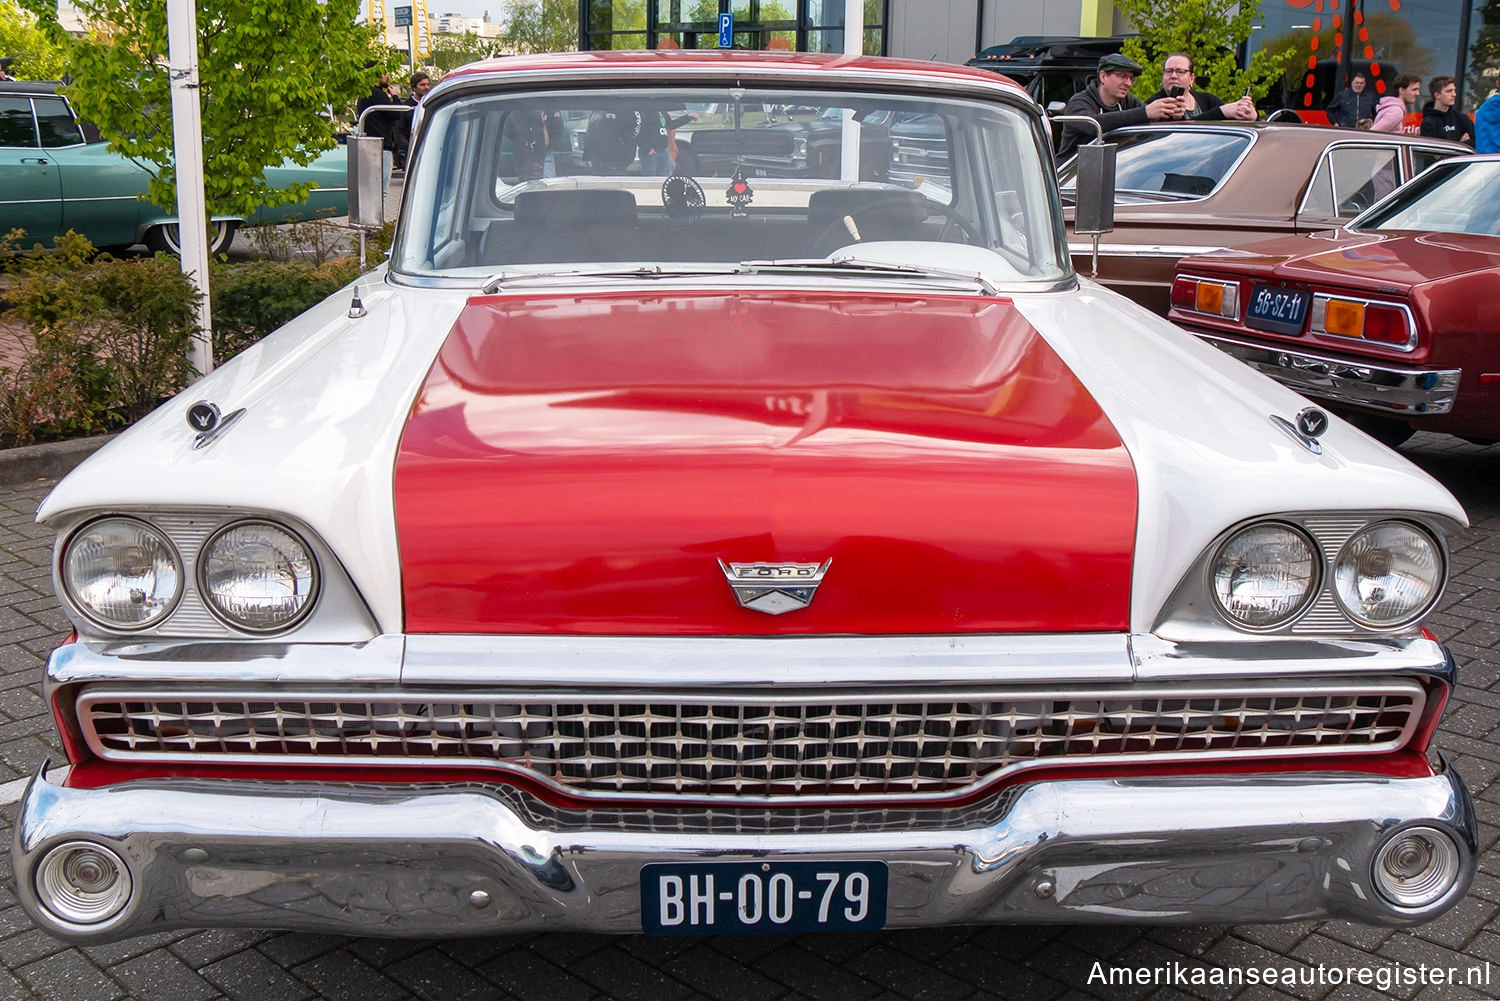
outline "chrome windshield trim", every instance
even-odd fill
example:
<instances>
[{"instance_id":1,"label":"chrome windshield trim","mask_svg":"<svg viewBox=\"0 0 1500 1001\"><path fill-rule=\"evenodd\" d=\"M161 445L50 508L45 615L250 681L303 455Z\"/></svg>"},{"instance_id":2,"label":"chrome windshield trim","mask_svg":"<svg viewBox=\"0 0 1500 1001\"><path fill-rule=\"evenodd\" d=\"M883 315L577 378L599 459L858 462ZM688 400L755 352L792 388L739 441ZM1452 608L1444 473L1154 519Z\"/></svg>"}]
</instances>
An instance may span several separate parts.
<instances>
[{"instance_id":1,"label":"chrome windshield trim","mask_svg":"<svg viewBox=\"0 0 1500 1001\"><path fill-rule=\"evenodd\" d=\"M1167 203L1175 205L1203 200L1216 194L1241 166L1259 140L1259 129L1216 124L1211 126L1196 122L1191 124L1131 126L1107 133L1106 139L1133 134L1147 134L1182 131L1185 127L1195 134L1215 133L1221 135L1248 136L1249 141L1207 193L1176 198ZM1058 169L1059 189L1064 192L1076 192L1076 173L1068 184L1063 179L1067 167L1073 163L1072 157Z\"/></svg>"},{"instance_id":2,"label":"chrome windshield trim","mask_svg":"<svg viewBox=\"0 0 1500 1001\"><path fill-rule=\"evenodd\" d=\"M912 290L926 294L970 295L974 294L936 283L950 281L913 274L866 275L859 272L839 271L836 265L823 272L778 271L770 274L762 272L728 271L722 275L690 274L632 278L627 272L593 277L585 273L554 275L555 287L540 283L515 294L551 294L586 288L607 288L610 292L644 290L659 292L664 288L679 290L776 291L792 289L845 290L855 294ZM391 286L428 289L471 289L476 295L485 294L485 286L496 276L491 272L471 277L426 275L389 271L382 280ZM1065 275L1020 282L988 282L999 296L1073 291L1079 287L1077 275L1071 271ZM492 294L508 294L509 289L503 288ZM684 264L683 271L701 270L692 267ZM1195 254L1204 248L1191 248Z\"/></svg>"}]
</instances>

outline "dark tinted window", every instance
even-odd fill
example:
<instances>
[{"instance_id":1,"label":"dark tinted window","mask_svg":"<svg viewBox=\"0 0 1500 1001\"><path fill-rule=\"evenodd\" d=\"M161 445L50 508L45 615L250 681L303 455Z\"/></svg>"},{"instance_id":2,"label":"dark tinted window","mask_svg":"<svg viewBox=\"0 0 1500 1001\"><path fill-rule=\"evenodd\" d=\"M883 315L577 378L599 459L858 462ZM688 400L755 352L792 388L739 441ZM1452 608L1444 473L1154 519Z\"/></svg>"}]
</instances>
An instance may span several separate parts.
<instances>
[{"instance_id":1,"label":"dark tinted window","mask_svg":"<svg viewBox=\"0 0 1500 1001\"><path fill-rule=\"evenodd\" d=\"M35 147L37 144L30 99L25 97L0 97L0 146L9 147Z\"/></svg>"},{"instance_id":2,"label":"dark tinted window","mask_svg":"<svg viewBox=\"0 0 1500 1001\"><path fill-rule=\"evenodd\" d=\"M81 144L84 140L81 131L66 104L61 98L49 97L39 97L34 99L37 121L43 147L54 148Z\"/></svg>"}]
</instances>

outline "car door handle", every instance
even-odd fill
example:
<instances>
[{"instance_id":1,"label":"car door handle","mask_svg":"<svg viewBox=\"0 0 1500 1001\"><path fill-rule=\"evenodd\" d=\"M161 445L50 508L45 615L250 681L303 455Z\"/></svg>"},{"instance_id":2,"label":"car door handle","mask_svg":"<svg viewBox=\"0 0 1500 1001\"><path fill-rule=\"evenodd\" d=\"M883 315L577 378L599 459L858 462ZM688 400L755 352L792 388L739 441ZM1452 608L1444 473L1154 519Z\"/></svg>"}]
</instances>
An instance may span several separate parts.
<instances>
[{"instance_id":1,"label":"car door handle","mask_svg":"<svg viewBox=\"0 0 1500 1001\"><path fill-rule=\"evenodd\" d=\"M19 162L23 164L34 164L47 165L51 163L49 159L42 157L22 157Z\"/></svg>"}]
</instances>

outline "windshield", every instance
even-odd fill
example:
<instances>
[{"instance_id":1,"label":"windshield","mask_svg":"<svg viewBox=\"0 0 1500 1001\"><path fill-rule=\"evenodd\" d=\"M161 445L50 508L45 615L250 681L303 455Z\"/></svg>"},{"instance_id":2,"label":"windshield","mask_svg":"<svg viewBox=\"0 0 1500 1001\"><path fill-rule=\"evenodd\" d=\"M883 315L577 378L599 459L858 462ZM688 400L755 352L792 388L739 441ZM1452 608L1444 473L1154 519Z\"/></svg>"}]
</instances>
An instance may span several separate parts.
<instances>
[{"instance_id":1,"label":"windshield","mask_svg":"<svg viewBox=\"0 0 1500 1001\"><path fill-rule=\"evenodd\" d=\"M1422 174L1389 200L1350 223L1350 228L1361 230L1408 230L1500 236L1500 160L1440 163Z\"/></svg>"},{"instance_id":2,"label":"windshield","mask_svg":"<svg viewBox=\"0 0 1500 1001\"><path fill-rule=\"evenodd\" d=\"M549 271L670 265L674 271L705 265L860 256L862 246L879 243L880 260L908 259L892 242L957 247L988 274L1019 281L1055 281L1068 275L1068 259L1057 233L1059 213L1033 117L1005 103L873 93L679 86L458 97L434 108L407 182L408 200L392 263L398 273L466 278Z\"/></svg>"},{"instance_id":3,"label":"windshield","mask_svg":"<svg viewBox=\"0 0 1500 1001\"><path fill-rule=\"evenodd\" d=\"M1250 136L1242 132L1209 131L1198 125L1177 130L1146 131L1111 135L1108 141L1119 144L1116 155L1116 190L1122 192L1166 195L1187 198L1203 197L1211 193L1229 174L1251 142ZM1076 161L1070 161L1059 170L1059 181L1065 191L1076 187Z\"/></svg>"}]
</instances>

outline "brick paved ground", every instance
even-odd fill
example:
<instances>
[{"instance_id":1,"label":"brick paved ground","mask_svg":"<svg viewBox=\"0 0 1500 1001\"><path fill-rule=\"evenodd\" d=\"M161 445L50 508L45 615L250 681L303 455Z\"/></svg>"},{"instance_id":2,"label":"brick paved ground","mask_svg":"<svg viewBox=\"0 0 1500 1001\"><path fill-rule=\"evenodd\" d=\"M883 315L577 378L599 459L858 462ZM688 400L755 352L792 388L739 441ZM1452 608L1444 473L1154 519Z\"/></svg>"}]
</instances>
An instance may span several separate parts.
<instances>
[{"instance_id":1,"label":"brick paved ground","mask_svg":"<svg viewBox=\"0 0 1500 1001\"><path fill-rule=\"evenodd\" d=\"M1093 966L1219 965L1312 968L1318 964L1381 971L1393 963L1488 969L1492 985L1476 989L1433 985L1395 988L1389 994L1405 1001L1463 1001L1500 996L1500 638L1500 446L1482 449L1439 436L1420 436L1406 452L1454 490L1469 510L1475 525L1454 543L1454 581L1432 628L1450 645L1462 666L1462 683L1437 740L1471 783L1482 822L1482 869L1468 898L1449 916L1413 931L1396 932L1335 922L1228 928L977 928L848 935L690 939L621 938L567 934L443 941L391 941L282 933L194 932L84 948L67 947L34 928L14 900L7 854L0 855L0 999L238 1001L519 998L523 1001L587 1001L595 998L741 1001L892 999L943 1001L982 997L1175 1001L1363 1001L1384 995L1359 986L1113 988L1088 983ZM50 482L0 490L0 783L29 775L43 757L60 758L38 691L42 659L66 627L49 590L49 539L30 520ZM0 835L8 849L14 806L0 810Z\"/></svg>"}]
</instances>

